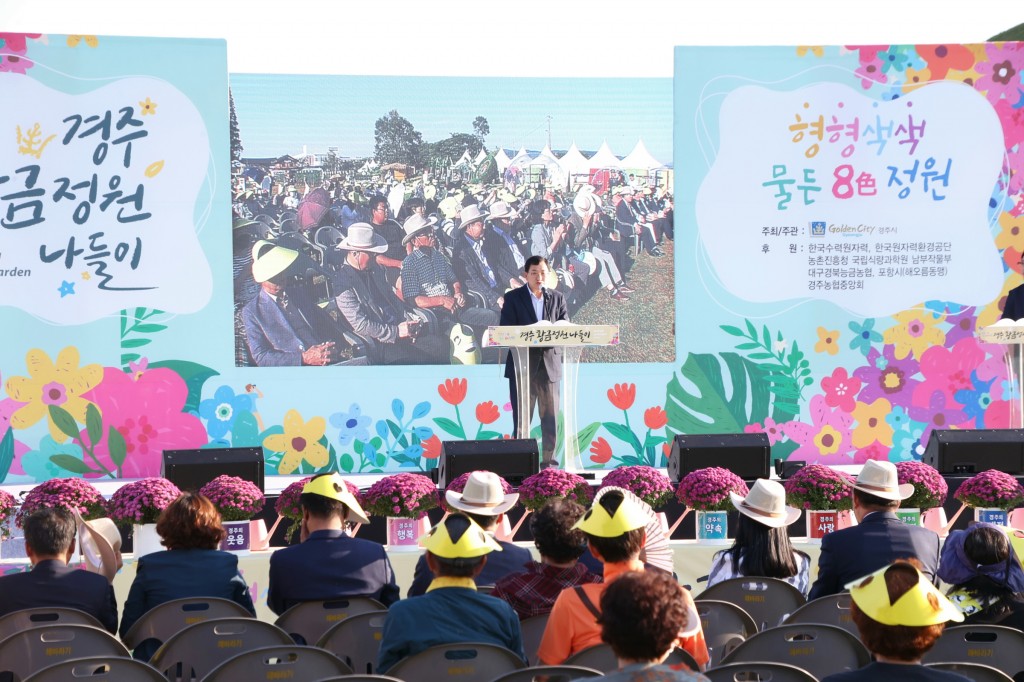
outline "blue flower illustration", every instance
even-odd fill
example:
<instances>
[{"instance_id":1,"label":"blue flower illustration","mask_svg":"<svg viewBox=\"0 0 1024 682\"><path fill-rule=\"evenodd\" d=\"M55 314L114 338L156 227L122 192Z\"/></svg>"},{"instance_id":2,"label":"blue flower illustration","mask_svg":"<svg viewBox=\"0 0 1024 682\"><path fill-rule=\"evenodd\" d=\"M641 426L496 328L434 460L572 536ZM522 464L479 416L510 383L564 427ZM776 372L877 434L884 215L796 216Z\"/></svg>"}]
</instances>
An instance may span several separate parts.
<instances>
[{"instance_id":1,"label":"blue flower illustration","mask_svg":"<svg viewBox=\"0 0 1024 682\"><path fill-rule=\"evenodd\" d=\"M249 394L235 394L232 388L226 385L221 385L216 391L213 398L202 400L199 406L199 416L207 421L207 432L212 439L222 438L231 430L238 415L242 412L252 412L254 408L253 396Z\"/></svg>"},{"instance_id":2,"label":"blue flower illustration","mask_svg":"<svg viewBox=\"0 0 1024 682\"><path fill-rule=\"evenodd\" d=\"M850 322L848 326L854 334L848 346L853 350L858 350L865 356L869 353L872 343L880 343L883 337L880 333L874 330L875 319L871 318L864 320L863 324L859 324L855 321Z\"/></svg>"},{"instance_id":3,"label":"blue flower illustration","mask_svg":"<svg viewBox=\"0 0 1024 682\"><path fill-rule=\"evenodd\" d=\"M361 415L361 410L358 404L353 403L347 413L343 412L332 414L329 418L330 424L340 430L338 440L340 445L345 446L349 444L354 440L368 441L370 437L368 428L373 418Z\"/></svg>"},{"instance_id":4,"label":"blue flower illustration","mask_svg":"<svg viewBox=\"0 0 1024 682\"><path fill-rule=\"evenodd\" d=\"M924 453L924 445L922 444L923 428L917 428L915 424L909 431L902 431L894 433L893 440L893 447L890 452L890 459L896 461L920 460Z\"/></svg>"},{"instance_id":5,"label":"blue flower illustration","mask_svg":"<svg viewBox=\"0 0 1024 682\"><path fill-rule=\"evenodd\" d=\"M25 473L39 483L54 478L82 477L80 473L70 472L50 461L51 456L61 454L68 455L79 460L83 460L83 454L80 446L69 442L62 444L57 443L51 436L47 435L40 440L39 449L25 452L21 459L21 466Z\"/></svg>"},{"instance_id":6,"label":"blue flower illustration","mask_svg":"<svg viewBox=\"0 0 1024 682\"><path fill-rule=\"evenodd\" d=\"M889 415L885 417L886 423L896 431L908 430L911 420L905 408L901 406L893 406Z\"/></svg>"},{"instance_id":7,"label":"blue flower illustration","mask_svg":"<svg viewBox=\"0 0 1024 682\"><path fill-rule=\"evenodd\" d=\"M957 390L954 394L954 399L964 406L964 412L967 416L975 419L976 428L985 429L985 413L992 402L990 390L995 378L991 379L986 382L979 379L976 372L971 372L971 378L974 389L965 389Z\"/></svg>"}]
</instances>

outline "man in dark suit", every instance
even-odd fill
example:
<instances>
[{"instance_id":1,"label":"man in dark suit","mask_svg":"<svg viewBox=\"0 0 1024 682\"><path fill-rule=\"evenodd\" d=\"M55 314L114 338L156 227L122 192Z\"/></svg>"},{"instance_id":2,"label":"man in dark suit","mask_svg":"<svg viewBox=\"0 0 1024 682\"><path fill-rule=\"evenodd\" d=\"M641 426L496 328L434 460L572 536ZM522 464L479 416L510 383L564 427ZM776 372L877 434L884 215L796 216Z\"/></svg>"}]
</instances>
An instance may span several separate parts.
<instances>
[{"instance_id":1,"label":"man in dark suit","mask_svg":"<svg viewBox=\"0 0 1024 682\"><path fill-rule=\"evenodd\" d=\"M347 536L345 522L369 523L367 517L342 478L336 473L318 475L305 485L300 498L303 514L301 530L301 544L278 550L270 558L267 604L278 615L299 602L361 596L376 599L387 606L398 600L400 596L392 567L382 544Z\"/></svg>"},{"instance_id":2,"label":"man in dark suit","mask_svg":"<svg viewBox=\"0 0 1024 682\"><path fill-rule=\"evenodd\" d=\"M112 634L117 632L118 614L113 588L104 576L67 566L74 551L76 524L73 514L65 508L43 508L28 515L23 522L26 552L33 566L30 572L11 574L0 578L0 615L34 607L66 607L78 609L92 615Z\"/></svg>"},{"instance_id":3,"label":"man in dark suit","mask_svg":"<svg viewBox=\"0 0 1024 682\"><path fill-rule=\"evenodd\" d=\"M939 560L940 541L937 534L929 529L904 523L895 514L902 500L913 494L913 484L899 484L895 465L886 461L868 460L859 475L853 489L853 509L859 525L827 534L822 540L817 579L810 589L808 600L841 592L846 585L899 559L914 557L921 563L921 573L934 582Z\"/></svg>"},{"instance_id":4,"label":"man in dark suit","mask_svg":"<svg viewBox=\"0 0 1024 682\"><path fill-rule=\"evenodd\" d=\"M445 497L448 506L467 515L491 536L502 521L504 513L518 502L518 493L505 494L500 477L492 472L477 471L470 474L462 493L447 491ZM478 586L492 585L499 579L509 574L521 572L533 559L529 549L501 540L496 540L501 550L491 554L486 564L475 580ZM420 556L415 567L413 581L407 596L412 597L424 594L435 577L429 566L425 554Z\"/></svg>"},{"instance_id":5,"label":"man in dark suit","mask_svg":"<svg viewBox=\"0 0 1024 682\"><path fill-rule=\"evenodd\" d=\"M544 286L550 272L548 262L542 256L532 256L526 260L524 269L528 284L513 290L506 295L500 318L500 324L506 326L530 325L542 320L553 322L568 319L567 306L563 294ZM535 403L539 405L542 436L542 466L558 466L554 455L556 436L556 418L559 401L559 391L562 374L562 348L555 346L529 350L528 373L531 417ZM512 355L510 352L506 362L505 375L509 381L514 430L519 428L518 384Z\"/></svg>"},{"instance_id":6,"label":"man in dark suit","mask_svg":"<svg viewBox=\"0 0 1024 682\"><path fill-rule=\"evenodd\" d=\"M487 308L497 311L502 308L504 292L511 282L503 280L498 262L494 262L485 249L485 228L484 221L488 214L480 209L478 205L474 204L461 209L462 222L454 238L452 265L458 278L468 290L477 294L483 298Z\"/></svg>"}]
</instances>

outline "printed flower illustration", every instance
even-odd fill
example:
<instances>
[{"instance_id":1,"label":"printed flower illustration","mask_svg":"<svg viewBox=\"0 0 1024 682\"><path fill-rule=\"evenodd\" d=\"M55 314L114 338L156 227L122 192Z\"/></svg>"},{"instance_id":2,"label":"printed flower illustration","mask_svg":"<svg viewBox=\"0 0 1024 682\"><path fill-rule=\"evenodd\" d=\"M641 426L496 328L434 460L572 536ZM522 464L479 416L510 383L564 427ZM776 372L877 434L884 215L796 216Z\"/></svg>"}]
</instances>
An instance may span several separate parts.
<instances>
[{"instance_id":1,"label":"printed flower illustration","mask_svg":"<svg viewBox=\"0 0 1024 682\"><path fill-rule=\"evenodd\" d=\"M87 431L83 429L80 435L81 442L92 446L99 461L111 471L118 468L111 459L107 431L113 426L125 440L126 450L125 460L120 468L123 478L142 478L160 475L163 450L196 448L208 443L207 432L201 420L193 414L183 412L188 395L188 387L179 374L167 368L148 369L137 379L117 368L105 367L102 382L87 395L98 407L103 417L104 431L102 438L95 444L89 442Z\"/></svg>"},{"instance_id":2,"label":"printed flower illustration","mask_svg":"<svg viewBox=\"0 0 1024 682\"><path fill-rule=\"evenodd\" d=\"M911 422L911 420L905 408L900 406L893 406L890 412L885 417L886 422L894 431L905 430Z\"/></svg>"},{"instance_id":3,"label":"printed flower illustration","mask_svg":"<svg viewBox=\"0 0 1024 682\"><path fill-rule=\"evenodd\" d=\"M271 434L264 439L263 446L270 451L283 453L278 469L279 474L293 474L304 461L317 468L327 466L330 456L324 445L318 442L323 438L327 422L321 417L317 416L305 422L297 410L291 409L285 415L283 424L284 434Z\"/></svg>"},{"instance_id":4,"label":"printed flower illustration","mask_svg":"<svg viewBox=\"0 0 1024 682\"><path fill-rule=\"evenodd\" d=\"M965 307L960 312L946 316L946 322L951 326L946 332L945 345L949 346L954 345L964 338L974 338L976 325L976 309L973 307Z\"/></svg>"},{"instance_id":5,"label":"printed flower illustration","mask_svg":"<svg viewBox=\"0 0 1024 682\"><path fill-rule=\"evenodd\" d=\"M966 413L941 391L934 391L926 404L914 404L909 407L908 412L913 419L925 424L922 440L926 443L933 429L950 429L964 424L968 419Z\"/></svg>"},{"instance_id":6,"label":"printed flower illustration","mask_svg":"<svg viewBox=\"0 0 1024 682\"><path fill-rule=\"evenodd\" d=\"M143 101L139 101L138 104L140 114L144 116L147 115L155 115L158 104L154 102L148 97Z\"/></svg>"},{"instance_id":7,"label":"printed flower illustration","mask_svg":"<svg viewBox=\"0 0 1024 682\"><path fill-rule=\"evenodd\" d=\"M69 35L66 42L68 46L73 48L78 46L83 40L88 48L96 48L99 43L97 36L93 35Z\"/></svg>"},{"instance_id":8,"label":"printed flower illustration","mask_svg":"<svg viewBox=\"0 0 1024 682\"><path fill-rule=\"evenodd\" d=\"M1000 229L995 238L995 246L1002 251L1011 250L1017 254L1019 259L1019 254L1024 251L1024 215L1015 215L1009 211L1003 211L999 213L998 221ZM1020 266L1012 262L1008 264L1016 271L1020 272Z\"/></svg>"},{"instance_id":9,"label":"printed flower illustration","mask_svg":"<svg viewBox=\"0 0 1024 682\"><path fill-rule=\"evenodd\" d=\"M909 354L905 359L896 359L894 346L886 345L881 353L873 347L867 357L868 366L857 368L853 375L863 381L863 387L859 397L862 402L872 402L883 396L895 405L909 405L912 401L912 393L921 381L911 378L919 372L919 363Z\"/></svg>"},{"instance_id":10,"label":"printed flower illustration","mask_svg":"<svg viewBox=\"0 0 1024 682\"><path fill-rule=\"evenodd\" d=\"M895 461L921 460L925 450L924 441L924 426L912 421L908 429L894 432L893 447L890 452L890 460Z\"/></svg>"},{"instance_id":11,"label":"printed flower illustration","mask_svg":"<svg viewBox=\"0 0 1024 682\"><path fill-rule=\"evenodd\" d=\"M230 432L238 415L243 412L252 412L254 408L253 396L246 394L240 394L236 395L230 386L222 385L216 390L213 398L202 400L199 406L199 416L207 421L207 432L212 439L220 439Z\"/></svg>"},{"instance_id":12,"label":"printed flower illustration","mask_svg":"<svg viewBox=\"0 0 1024 682\"><path fill-rule=\"evenodd\" d=\"M862 464L870 459L884 461L889 460L889 448L876 441L875 441L859 449L854 453L853 463L858 464Z\"/></svg>"},{"instance_id":13,"label":"printed flower illustration","mask_svg":"<svg viewBox=\"0 0 1024 682\"><path fill-rule=\"evenodd\" d=\"M660 429L667 425L668 421L668 417L666 412L661 406L656 406L648 409L644 412L644 422L647 427L652 430Z\"/></svg>"},{"instance_id":14,"label":"printed flower illustration","mask_svg":"<svg viewBox=\"0 0 1024 682\"><path fill-rule=\"evenodd\" d=\"M956 391L972 388L971 374L984 360L985 352L975 338L967 337L958 342L951 348L934 346L925 351L921 359L920 372L926 379L914 390L913 403L920 406L927 404L933 392L940 391L947 397L947 402L951 402Z\"/></svg>"},{"instance_id":15,"label":"printed flower illustration","mask_svg":"<svg viewBox=\"0 0 1024 682\"><path fill-rule=\"evenodd\" d=\"M975 69L979 75L974 86L981 92L985 92L988 100L994 102L1004 97L1015 102L1018 96L1018 90L1021 86L1021 79L1020 72L1024 64L1024 55L1015 43L993 43L985 46L987 58L975 64Z\"/></svg>"},{"instance_id":16,"label":"printed flower illustration","mask_svg":"<svg viewBox=\"0 0 1024 682\"><path fill-rule=\"evenodd\" d=\"M886 73L890 71L899 72L903 70L908 60L906 52L908 48L903 46L889 46L889 48L879 53L878 57L881 62L882 71Z\"/></svg>"},{"instance_id":17,"label":"printed flower illustration","mask_svg":"<svg viewBox=\"0 0 1024 682\"><path fill-rule=\"evenodd\" d=\"M443 401L451 405L456 406L462 403L466 396L468 383L466 379L446 379L443 384L438 386L438 392Z\"/></svg>"},{"instance_id":18,"label":"printed flower illustration","mask_svg":"<svg viewBox=\"0 0 1024 682\"><path fill-rule=\"evenodd\" d=\"M599 437L591 443L590 451L591 453L590 457L591 461L600 464L604 464L611 460L613 455L611 446L603 437Z\"/></svg>"},{"instance_id":19,"label":"printed flower illustration","mask_svg":"<svg viewBox=\"0 0 1024 682\"><path fill-rule=\"evenodd\" d=\"M426 459L436 459L440 458L442 443L436 434L431 436L427 439L421 442L423 449L422 457Z\"/></svg>"},{"instance_id":20,"label":"printed flower illustration","mask_svg":"<svg viewBox=\"0 0 1024 682\"><path fill-rule=\"evenodd\" d=\"M848 454L851 446L849 429L853 416L840 410L833 410L827 404L823 395L815 395L810 402L809 411L812 423L808 424L796 421L784 423L781 427L784 434L800 446L789 456L789 460L827 463L849 463Z\"/></svg>"},{"instance_id":21,"label":"printed flower illustration","mask_svg":"<svg viewBox=\"0 0 1024 682\"><path fill-rule=\"evenodd\" d=\"M476 419L482 424L490 424L495 422L500 416L500 412L496 404L491 401L487 401L478 404L476 408Z\"/></svg>"},{"instance_id":22,"label":"printed flower illustration","mask_svg":"<svg viewBox=\"0 0 1024 682\"><path fill-rule=\"evenodd\" d=\"M886 417L890 412L892 407L888 400L881 398L871 403L858 402L852 412L854 418L858 424L854 429L852 435L853 446L857 448L865 448L873 442L878 442L887 447L892 446L893 427L886 421Z\"/></svg>"},{"instance_id":23,"label":"printed flower illustration","mask_svg":"<svg viewBox=\"0 0 1024 682\"><path fill-rule=\"evenodd\" d=\"M27 354L25 364L30 377L16 376L10 377L7 382L7 392L12 399L25 404L11 416L11 426L16 429L28 428L44 417L48 420L51 437L60 444L68 438L49 418L49 405L58 405L71 414L79 423L84 423L88 401L83 395L98 385L104 377L104 370L98 363L79 367L79 352L75 346L67 346L59 352L56 363L42 350L32 349Z\"/></svg>"},{"instance_id":24,"label":"printed flower illustration","mask_svg":"<svg viewBox=\"0 0 1024 682\"><path fill-rule=\"evenodd\" d=\"M766 417L763 426L759 423L752 424L748 425L744 428L744 432L749 433L764 433L768 436L769 442L773 445L782 440L783 434L781 430L774 419L770 417Z\"/></svg>"},{"instance_id":25,"label":"printed flower illustration","mask_svg":"<svg viewBox=\"0 0 1024 682\"><path fill-rule=\"evenodd\" d=\"M607 393L608 398L612 405L619 409L624 411L629 409L634 404L636 393L636 384L615 384L613 388L609 389Z\"/></svg>"},{"instance_id":26,"label":"printed flower illustration","mask_svg":"<svg viewBox=\"0 0 1024 682\"><path fill-rule=\"evenodd\" d=\"M21 469L35 481L40 482L55 478L72 477L80 477L81 474L71 472L53 463L50 459L52 455L67 455L79 460L83 460L83 453L81 447L72 443L57 443L51 436L44 436L40 441L38 449L25 452L20 459Z\"/></svg>"},{"instance_id":27,"label":"printed flower illustration","mask_svg":"<svg viewBox=\"0 0 1024 682\"><path fill-rule=\"evenodd\" d=\"M818 327L817 330L818 341L814 347L815 352L820 353L827 353L830 355L835 355L839 353L838 341L840 333L839 330L828 330L823 327Z\"/></svg>"},{"instance_id":28,"label":"printed flower illustration","mask_svg":"<svg viewBox=\"0 0 1024 682\"><path fill-rule=\"evenodd\" d=\"M821 383L822 388L825 392L826 403L831 407L837 407L846 412L854 411L855 397L861 387L861 379L848 376L846 368L838 366L831 376L822 378Z\"/></svg>"},{"instance_id":29,"label":"printed flower illustration","mask_svg":"<svg viewBox=\"0 0 1024 682\"><path fill-rule=\"evenodd\" d=\"M886 330L883 334L884 343L895 345L895 358L902 359L911 354L919 360L924 351L933 346L942 345L944 341L944 332L935 325L945 317L936 318L922 310L906 310L893 316L896 321L895 325Z\"/></svg>"},{"instance_id":30,"label":"printed flower illustration","mask_svg":"<svg viewBox=\"0 0 1024 682\"><path fill-rule=\"evenodd\" d=\"M869 318L860 323L856 321L851 321L848 326L854 335L849 344L850 349L859 351L863 354L867 356L873 344L882 342L882 337L880 333L874 330L875 319Z\"/></svg>"},{"instance_id":31,"label":"printed flower illustration","mask_svg":"<svg viewBox=\"0 0 1024 682\"><path fill-rule=\"evenodd\" d=\"M974 53L969 49L960 45L953 45L944 44L940 45L926 45L917 47L917 53L927 64L932 79L939 80L944 79L950 70L963 71L971 68L975 62Z\"/></svg>"},{"instance_id":32,"label":"printed flower illustration","mask_svg":"<svg viewBox=\"0 0 1024 682\"><path fill-rule=\"evenodd\" d=\"M975 428L980 429L986 428L986 413L992 403L991 388L995 380L981 381L976 371L971 373L972 388L955 391L954 400L964 406L964 411L968 418L975 420Z\"/></svg>"},{"instance_id":33,"label":"printed flower illustration","mask_svg":"<svg viewBox=\"0 0 1024 682\"><path fill-rule=\"evenodd\" d=\"M355 440L366 442L370 439L369 427L372 422L372 417L361 415L361 407L353 402L347 412L340 412L330 415L329 420L332 426L339 429L338 441L340 445L347 446Z\"/></svg>"},{"instance_id":34,"label":"printed flower illustration","mask_svg":"<svg viewBox=\"0 0 1024 682\"><path fill-rule=\"evenodd\" d=\"M798 57L804 57L809 53L816 57L822 57L824 54L824 50L823 46L797 46L796 53Z\"/></svg>"}]
</instances>

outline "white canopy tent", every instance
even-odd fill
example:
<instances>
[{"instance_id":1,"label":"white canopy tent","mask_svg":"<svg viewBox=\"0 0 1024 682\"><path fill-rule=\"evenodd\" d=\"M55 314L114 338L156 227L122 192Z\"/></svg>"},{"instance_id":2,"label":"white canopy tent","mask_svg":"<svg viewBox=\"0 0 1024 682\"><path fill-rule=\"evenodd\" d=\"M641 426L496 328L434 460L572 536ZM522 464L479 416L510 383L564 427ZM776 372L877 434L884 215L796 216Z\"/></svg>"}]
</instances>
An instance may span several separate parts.
<instances>
[{"instance_id":1,"label":"white canopy tent","mask_svg":"<svg viewBox=\"0 0 1024 682\"><path fill-rule=\"evenodd\" d=\"M573 141L570 147L564 155L559 159L559 163L571 182L585 182L589 174L590 162Z\"/></svg>"},{"instance_id":2,"label":"white canopy tent","mask_svg":"<svg viewBox=\"0 0 1024 682\"><path fill-rule=\"evenodd\" d=\"M650 171L650 170L664 167L664 165L652 156L647 149L642 139L639 139L633 150L621 161L621 165L624 169L631 170L641 170Z\"/></svg>"},{"instance_id":3,"label":"white canopy tent","mask_svg":"<svg viewBox=\"0 0 1024 682\"><path fill-rule=\"evenodd\" d=\"M495 156L495 160L497 164L499 170L502 174L509 165L511 160L503 148L499 148Z\"/></svg>"},{"instance_id":4,"label":"white canopy tent","mask_svg":"<svg viewBox=\"0 0 1024 682\"><path fill-rule=\"evenodd\" d=\"M589 159L588 165L588 169L612 168L621 169L623 166L620 160L611 150L605 140L594 156Z\"/></svg>"}]
</instances>

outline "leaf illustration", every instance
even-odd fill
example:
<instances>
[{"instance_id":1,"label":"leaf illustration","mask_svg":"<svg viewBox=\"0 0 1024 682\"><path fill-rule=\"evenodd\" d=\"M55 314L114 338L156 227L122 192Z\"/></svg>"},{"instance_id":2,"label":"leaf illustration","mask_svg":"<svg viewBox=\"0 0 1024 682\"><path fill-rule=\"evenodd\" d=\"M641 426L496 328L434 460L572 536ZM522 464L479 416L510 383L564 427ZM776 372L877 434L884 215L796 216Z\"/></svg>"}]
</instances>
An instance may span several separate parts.
<instances>
[{"instance_id":1,"label":"leaf illustration","mask_svg":"<svg viewBox=\"0 0 1024 682\"><path fill-rule=\"evenodd\" d=\"M455 422L450 419L442 417L433 418L434 423L443 431L459 439L465 439L465 434L463 429Z\"/></svg>"},{"instance_id":2,"label":"leaf illustration","mask_svg":"<svg viewBox=\"0 0 1024 682\"><path fill-rule=\"evenodd\" d=\"M771 394L769 382L765 372L754 362L730 351L718 355L689 353L679 373L675 373L668 384L665 405L669 420L667 430L671 433L740 433L747 424L763 421L768 412ZM727 395L722 369L723 361L728 371L732 395ZM679 374L695 388L694 393L683 385ZM749 414L746 407L749 401L750 407Z\"/></svg>"},{"instance_id":3,"label":"leaf illustration","mask_svg":"<svg viewBox=\"0 0 1024 682\"><path fill-rule=\"evenodd\" d=\"M60 431L69 437L75 439L79 438L79 429L76 420L63 408L57 405L49 405L48 408L50 418Z\"/></svg>"},{"instance_id":4,"label":"leaf illustration","mask_svg":"<svg viewBox=\"0 0 1024 682\"><path fill-rule=\"evenodd\" d=\"M9 427L0 443L0 483L6 479L13 461L14 453L14 437L13 428Z\"/></svg>"},{"instance_id":5,"label":"leaf illustration","mask_svg":"<svg viewBox=\"0 0 1024 682\"><path fill-rule=\"evenodd\" d=\"M69 472L76 474L99 473L90 467L82 460L67 454L56 454L50 456L49 460L54 464Z\"/></svg>"}]
</instances>

